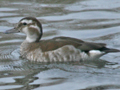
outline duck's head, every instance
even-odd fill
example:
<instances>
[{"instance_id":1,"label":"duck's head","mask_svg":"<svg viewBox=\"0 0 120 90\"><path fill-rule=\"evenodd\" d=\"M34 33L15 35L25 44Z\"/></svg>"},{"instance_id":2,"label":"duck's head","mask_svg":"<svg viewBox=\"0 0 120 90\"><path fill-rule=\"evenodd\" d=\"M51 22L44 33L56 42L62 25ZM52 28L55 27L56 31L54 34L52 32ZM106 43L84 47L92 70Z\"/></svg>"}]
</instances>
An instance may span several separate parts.
<instances>
[{"instance_id":1,"label":"duck's head","mask_svg":"<svg viewBox=\"0 0 120 90\"><path fill-rule=\"evenodd\" d=\"M26 40L29 42L37 42L41 39L42 35L42 25L41 24L36 18L32 17L24 17L26 18L22 18L18 23L19 24L15 25L17 26L12 29L8 30L5 32L6 34L11 33L16 33L21 32L26 34Z\"/></svg>"}]
</instances>

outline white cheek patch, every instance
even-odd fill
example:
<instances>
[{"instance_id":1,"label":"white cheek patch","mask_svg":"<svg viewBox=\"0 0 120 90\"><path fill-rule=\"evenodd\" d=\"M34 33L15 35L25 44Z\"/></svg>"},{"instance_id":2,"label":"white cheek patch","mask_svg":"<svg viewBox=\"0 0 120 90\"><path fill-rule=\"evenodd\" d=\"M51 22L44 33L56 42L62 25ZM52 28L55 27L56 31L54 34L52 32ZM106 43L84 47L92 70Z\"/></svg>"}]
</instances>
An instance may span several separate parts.
<instances>
[{"instance_id":1,"label":"white cheek patch","mask_svg":"<svg viewBox=\"0 0 120 90\"><path fill-rule=\"evenodd\" d=\"M37 29L39 33L41 33L40 30L40 29L36 24L34 25L30 25L31 28L33 28Z\"/></svg>"},{"instance_id":2,"label":"white cheek patch","mask_svg":"<svg viewBox=\"0 0 120 90\"><path fill-rule=\"evenodd\" d=\"M26 27L24 27L22 31L26 34L28 33L28 28Z\"/></svg>"},{"instance_id":3,"label":"white cheek patch","mask_svg":"<svg viewBox=\"0 0 120 90\"><path fill-rule=\"evenodd\" d=\"M32 20L23 20L20 22L25 23L29 24L32 23Z\"/></svg>"}]
</instances>

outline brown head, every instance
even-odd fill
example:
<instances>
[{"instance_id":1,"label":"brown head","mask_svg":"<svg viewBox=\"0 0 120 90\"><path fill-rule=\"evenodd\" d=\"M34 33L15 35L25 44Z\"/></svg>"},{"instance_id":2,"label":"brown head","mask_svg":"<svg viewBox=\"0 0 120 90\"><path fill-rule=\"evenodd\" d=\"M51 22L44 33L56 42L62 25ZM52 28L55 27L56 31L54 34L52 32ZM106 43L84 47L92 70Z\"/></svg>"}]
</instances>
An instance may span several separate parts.
<instances>
[{"instance_id":1,"label":"brown head","mask_svg":"<svg viewBox=\"0 0 120 90\"><path fill-rule=\"evenodd\" d=\"M18 23L17 26L10 30L8 30L4 33L8 33L6 34L11 33L16 33L21 32L26 34L26 40L29 42L38 42L41 38L43 33L42 30L42 25L41 24L36 18L32 17L24 17L26 18L22 18Z\"/></svg>"}]
</instances>

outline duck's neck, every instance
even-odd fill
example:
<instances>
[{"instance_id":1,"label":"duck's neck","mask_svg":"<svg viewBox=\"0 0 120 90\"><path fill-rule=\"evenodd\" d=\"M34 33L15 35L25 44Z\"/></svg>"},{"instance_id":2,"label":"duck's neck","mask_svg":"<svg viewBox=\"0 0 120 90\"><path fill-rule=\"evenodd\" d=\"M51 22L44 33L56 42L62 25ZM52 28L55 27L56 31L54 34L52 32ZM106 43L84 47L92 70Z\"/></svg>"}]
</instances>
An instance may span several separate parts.
<instances>
[{"instance_id":1,"label":"duck's neck","mask_svg":"<svg viewBox=\"0 0 120 90\"><path fill-rule=\"evenodd\" d=\"M32 42L36 42L37 38L36 36L29 36L31 37L27 36L26 39L27 42L32 43Z\"/></svg>"},{"instance_id":2,"label":"duck's neck","mask_svg":"<svg viewBox=\"0 0 120 90\"><path fill-rule=\"evenodd\" d=\"M24 28L23 29L23 33L27 34L26 35L26 41L28 41L30 43L34 42L38 42L39 41L41 36L42 36L42 33L38 32L40 31L38 30L34 28L35 29L26 27Z\"/></svg>"},{"instance_id":3,"label":"duck's neck","mask_svg":"<svg viewBox=\"0 0 120 90\"><path fill-rule=\"evenodd\" d=\"M40 38L40 36L38 34L34 33L35 34L30 35L32 34L27 34L26 39L27 42L31 43L35 42L39 42Z\"/></svg>"}]
</instances>

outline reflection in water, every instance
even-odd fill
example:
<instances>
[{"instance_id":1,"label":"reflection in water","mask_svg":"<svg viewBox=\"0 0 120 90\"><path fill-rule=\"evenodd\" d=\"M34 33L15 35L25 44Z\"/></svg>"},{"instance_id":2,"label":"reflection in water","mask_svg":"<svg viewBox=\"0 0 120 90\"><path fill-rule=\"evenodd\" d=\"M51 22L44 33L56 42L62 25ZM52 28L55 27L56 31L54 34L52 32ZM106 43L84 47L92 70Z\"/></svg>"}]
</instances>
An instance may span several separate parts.
<instances>
[{"instance_id":1,"label":"reflection in water","mask_svg":"<svg viewBox=\"0 0 120 90\"><path fill-rule=\"evenodd\" d=\"M109 0L107 3L103 0L59 0L30 0L32 1L24 0L1 0L0 3L0 42L0 89L5 90L3 89L16 90L28 90L32 89L37 90L43 89L44 90L91 90L120 89L120 63L119 57L120 59L120 53L109 54L101 58L103 60L90 61L82 62L60 63L52 63L54 64L46 63L40 63L32 62L25 60L21 58L19 52L19 48L21 43L24 39L26 35L20 34L8 34L10 35L3 34L4 31L12 27L22 18L28 16L32 16L36 17L40 20L43 25L44 33L43 39L45 39L57 36L66 36L73 37L86 40L87 41L102 42L108 44L108 46L115 48L120 49L120 44L119 40L120 34L120 13L119 15L120 1L118 0Z\"/></svg>"},{"instance_id":2,"label":"reflection in water","mask_svg":"<svg viewBox=\"0 0 120 90\"><path fill-rule=\"evenodd\" d=\"M101 86L92 87L84 89L79 89L82 90L109 90L110 89L115 90L119 90L120 89L120 85L99 85Z\"/></svg>"}]
</instances>

